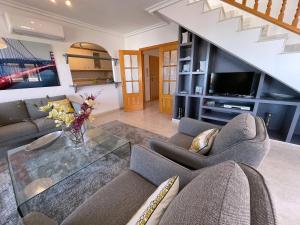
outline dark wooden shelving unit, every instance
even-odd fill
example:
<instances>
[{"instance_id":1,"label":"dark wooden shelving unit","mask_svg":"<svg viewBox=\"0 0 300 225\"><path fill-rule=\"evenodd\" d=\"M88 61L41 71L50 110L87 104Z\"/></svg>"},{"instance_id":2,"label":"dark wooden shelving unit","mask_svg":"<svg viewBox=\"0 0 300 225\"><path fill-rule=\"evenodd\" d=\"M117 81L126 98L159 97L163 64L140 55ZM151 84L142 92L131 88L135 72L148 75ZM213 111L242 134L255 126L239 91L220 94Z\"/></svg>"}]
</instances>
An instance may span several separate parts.
<instances>
[{"instance_id":1,"label":"dark wooden shelving unit","mask_svg":"<svg viewBox=\"0 0 300 225\"><path fill-rule=\"evenodd\" d=\"M180 116L184 116L213 123L220 125L224 125L238 114L248 112L255 116L259 116L266 120L266 115L271 114L270 122L268 125L268 133L271 138L296 144L300 144L300 93L290 88L267 74L248 64L227 52L215 46L207 41L183 28L179 28L179 43L181 43L181 34L185 32L189 32L189 38L190 42L180 44L179 49L177 89L174 101L174 106L173 119L180 119ZM255 87L256 94L252 97L238 97L210 95L209 88L211 73L229 73L231 72L255 72L257 75L257 83ZM241 105L249 107L251 109L243 110L236 108L225 108L223 104L234 105ZM189 64L189 71L182 71L184 64ZM198 92L195 91L198 86Z\"/></svg>"}]
</instances>

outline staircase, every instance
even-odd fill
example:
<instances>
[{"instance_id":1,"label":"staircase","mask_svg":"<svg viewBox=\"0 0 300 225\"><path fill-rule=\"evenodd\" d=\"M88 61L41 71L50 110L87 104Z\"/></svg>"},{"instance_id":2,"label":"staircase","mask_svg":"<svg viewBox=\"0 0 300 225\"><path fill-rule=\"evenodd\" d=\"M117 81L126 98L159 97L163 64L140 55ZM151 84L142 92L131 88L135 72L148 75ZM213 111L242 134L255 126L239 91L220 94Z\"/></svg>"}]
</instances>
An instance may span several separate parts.
<instances>
[{"instance_id":1,"label":"staircase","mask_svg":"<svg viewBox=\"0 0 300 225\"><path fill-rule=\"evenodd\" d=\"M294 89L300 92L300 35L289 30L285 29L266 20L219 0L184 0L180 1L173 1L173 3L155 11L161 16L165 17L205 39L217 46L229 52L239 58L277 79Z\"/></svg>"}]
</instances>

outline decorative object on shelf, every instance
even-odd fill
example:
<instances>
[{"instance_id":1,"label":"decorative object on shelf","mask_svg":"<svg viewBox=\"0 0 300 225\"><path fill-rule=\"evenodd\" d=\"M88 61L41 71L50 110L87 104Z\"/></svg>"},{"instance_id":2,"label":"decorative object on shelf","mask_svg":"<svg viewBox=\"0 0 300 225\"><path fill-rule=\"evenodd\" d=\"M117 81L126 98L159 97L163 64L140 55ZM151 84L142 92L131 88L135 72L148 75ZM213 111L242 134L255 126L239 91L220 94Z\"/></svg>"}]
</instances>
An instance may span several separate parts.
<instances>
[{"instance_id":1,"label":"decorative object on shelf","mask_svg":"<svg viewBox=\"0 0 300 225\"><path fill-rule=\"evenodd\" d=\"M200 61L200 71L197 72L204 72L206 68L206 61Z\"/></svg>"},{"instance_id":2,"label":"decorative object on shelf","mask_svg":"<svg viewBox=\"0 0 300 225\"><path fill-rule=\"evenodd\" d=\"M264 119L267 129L271 128L270 127L270 124L272 116L272 113L268 112L265 114L265 119Z\"/></svg>"},{"instance_id":3,"label":"decorative object on shelf","mask_svg":"<svg viewBox=\"0 0 300 225\"><path fill-rule=\"evenodd\" d=\"M44 147L46 147L52 144L57 139L62 135L62 131L57 131L46 135L40 138L39 138L28 145L26 146L25 151L31 151L40 149Z\"/></svg>"},{"instance_id":4,"label":"decorative object on shelf","mask_svg":"<svg viewBox=\"0 0 300 225\"><path fill-rule=\"evenodd\" d=\"M249 106L238 105L228 104L223 104L223 108L234 109L244 110L247 111L251 111L251 107Z\"/></svg>"},{"instance_id":5,"label":"decorative object on shelf","mask_svg":"<svg viewBox=\"0 0 300 225\"><path fill-rule=\"evenodd\" d=\"M190 70L190 64L184 64L182 68L182 72L189 72Z\"/></svg>"},{"instance_id":6,"label":"decorative object on shelf","mask_svg":"<svg viewBox=\"0 0 300 225\"><path fill-rule=\"evenodd\" d=\"M207 101L206 104L208 106L214 107L215 105L215 101Z\"/></svg>"},{"instance_id":7,"label":"decorative object on shelf","mask_svg":"<svg viewBox=\"0 0 300 225\"><path fill-rule=\"evenodd\" d=\"M195 89L195 94L201 95L203 92L203 87L201 86L196 86Z\"/></svg>"},{"instance_id":8,"label":"decorative object on shelf","mask_svg":"<svg viewBox=\"0 0 300 225\"><path fill-rule=\"evenodd\" d=\"M181 119L183 116L183 108L181 107L179 107L178 112L178 119Z\"/></svg>"},{"instance_id":9,"label":"decorative object on shelf","mask_svg":"<svg viewBox=\"0 0 300 225\"><path fill-rule=\"evenodd\" d=\"M63 132L70 142L71 147L76 148L80 148L84 144L84 140L83 136L85 131L84 130L84 123L89 120L90 122L92 119L91 114L94 108L96 96L92 95L86 95L85 97L81 96L84 101L81 105L79 112L75 112L74 110L70 111L70 107L65 104L59 104L56 102L50 102L45 106L39 107L39 110L45 112L49 112L48 118L55 121L57 127L62 127Z\"/></svg>"},{"instance_id":10,"label":"decorative object on shelf","mask_svg":"<svg viewBox=\"0 0 300 225\"><path fill-rule=\"evenodd\" d=\"M183 34L182 32L182 38L181 43L183 44L188 43L188 39L189 33L188 32L184 32Z\"/></svg>"},{"instance_id":11,"label":"decorative object on shelf","mask_svg":"<svg viewBox=\"0 0 300 225\"><path fill-rule=\"evenodd\" d=\"M188 92L186 91L181 91L178 93L183 94L188 94Z\"/></svg>"}]
</instances>

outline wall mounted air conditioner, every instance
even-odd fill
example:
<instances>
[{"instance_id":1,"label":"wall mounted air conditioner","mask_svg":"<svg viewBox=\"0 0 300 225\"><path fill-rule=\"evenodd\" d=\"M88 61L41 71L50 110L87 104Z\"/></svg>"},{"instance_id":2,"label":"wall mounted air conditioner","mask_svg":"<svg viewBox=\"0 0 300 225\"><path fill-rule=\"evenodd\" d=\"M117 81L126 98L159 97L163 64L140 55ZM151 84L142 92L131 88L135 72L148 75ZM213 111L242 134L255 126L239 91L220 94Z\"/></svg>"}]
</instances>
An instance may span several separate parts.
<instances>
[{"instance_id":1,"label":"wall mounted air conditioner","mask_svg":"<svg viewBox=\"0 0 300 225\"><path fill-rule=\"evenodd\" d=\"M5 14L5 19L9 30L12 34L16 34L44 38L54 40L64 40L64 33L63 26L57 24L42 20L39 19L22 16L14 15L10 15L6 13Z\"/></svg>"}]
</instances>

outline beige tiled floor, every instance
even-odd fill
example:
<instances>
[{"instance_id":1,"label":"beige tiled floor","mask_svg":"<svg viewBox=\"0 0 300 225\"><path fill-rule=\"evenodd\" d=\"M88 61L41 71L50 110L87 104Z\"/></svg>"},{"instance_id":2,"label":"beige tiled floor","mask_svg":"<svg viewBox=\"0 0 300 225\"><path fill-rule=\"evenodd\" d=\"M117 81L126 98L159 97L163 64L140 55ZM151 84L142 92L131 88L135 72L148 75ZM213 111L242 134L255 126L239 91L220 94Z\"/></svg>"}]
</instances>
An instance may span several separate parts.
<instances>
[{"instance_id":1,"label":"beige tiled floor","mask_svg":"<svg viewBox=\"0 0 300 225\"><path fill-rule=\"evenodd\" d=\"M128 124L148 130L152 132L160 134L164 136L169 137L176 133L177 127L176 123L172 123L172 117L169 115L163 114L159 112L159 107L158 102L152 102L146 104L146 109L142 111L132 112L124 112L123 110L115 111L97 116L95 116L95 125L100 124L115 120L118 120Z\"/></svg>"},{"instance_id":2,"label":"beige tiled floor","mask_svg":"<svg viewBox=\"0 0 300 225\"><path fill-rule=\"evenodd\" d=\"M270 187L274 200L277 211L279 223L281 225L300 225L300 155L300 146L276 141L271 141L271 149L259 170L260 170ZM170 116L159 113L158 102L147 104L147 108L143 111L127 113L121 110L97 116L95 122L97 124L105 123L113 120L117 120L160 134L164 136L169 137L176 133L177 125L173 123Z\"/></svg>"}]
</instances>

